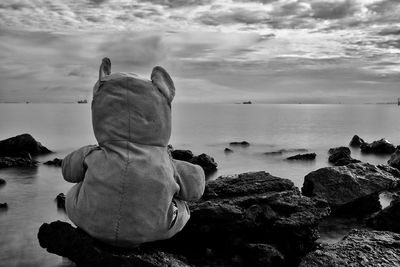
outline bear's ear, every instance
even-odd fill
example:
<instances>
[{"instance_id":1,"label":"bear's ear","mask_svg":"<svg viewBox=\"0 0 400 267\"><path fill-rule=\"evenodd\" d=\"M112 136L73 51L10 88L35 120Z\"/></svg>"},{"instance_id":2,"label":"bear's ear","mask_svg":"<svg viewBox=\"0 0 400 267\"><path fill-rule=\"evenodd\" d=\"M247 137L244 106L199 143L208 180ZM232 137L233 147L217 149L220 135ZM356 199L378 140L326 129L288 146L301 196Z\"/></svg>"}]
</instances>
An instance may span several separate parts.
<instances>
[{"instance_id":1,"label":"bear's ear","mask_svg":"<svg viewBox=\"0 0 400 267\"><path fill-rule=\"evenodd\" d=\"M101 79L107 75L110 75L111 73L111 62L109 58L107 57L106 57L102 59L102 62L99 69L99 81L101 81Z\"/></svg>"},{"instance_id":2,"label":"bear's ear","mask_svg":"<svg viewBox=\"0 0 400 267\"><path fill-rule=\"evenodd\" d=\"M171 103L175 95L175 89L174 84L170 76L167 72L166 70L159 66L157 66L153 68L151 75L151 79L153 83L161 92L167 99Z\"/></svg>"}]
</instances>

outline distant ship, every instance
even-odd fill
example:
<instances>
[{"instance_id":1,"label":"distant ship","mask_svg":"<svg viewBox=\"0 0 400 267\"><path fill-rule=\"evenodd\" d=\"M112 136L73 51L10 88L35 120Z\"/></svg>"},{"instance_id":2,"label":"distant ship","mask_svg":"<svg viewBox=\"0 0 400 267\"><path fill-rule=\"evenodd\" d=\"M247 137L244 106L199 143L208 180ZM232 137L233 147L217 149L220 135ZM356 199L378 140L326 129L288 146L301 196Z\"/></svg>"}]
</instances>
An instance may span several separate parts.
<instances>
[{"instance_id":1,"label":"distant ship","mask_svg":"<svg viewBox=\"0 0 400 267\"><path fill-rule=\"evenodd\" d=\"M246 102L242 102L242 104L252 104L252 102L250 101L244 101Z\"/></svg>"},{"instance_id":2,"label":"distant ship","mask_svg":"<svg viewBox=\"0 0 400 267\"><path fill-rule=\"evenodd\" d=\"M85 99L84 100L80 100L76 102L79 104L86 104L87 102L87 100Z\"/></svg>"}]
</instances>

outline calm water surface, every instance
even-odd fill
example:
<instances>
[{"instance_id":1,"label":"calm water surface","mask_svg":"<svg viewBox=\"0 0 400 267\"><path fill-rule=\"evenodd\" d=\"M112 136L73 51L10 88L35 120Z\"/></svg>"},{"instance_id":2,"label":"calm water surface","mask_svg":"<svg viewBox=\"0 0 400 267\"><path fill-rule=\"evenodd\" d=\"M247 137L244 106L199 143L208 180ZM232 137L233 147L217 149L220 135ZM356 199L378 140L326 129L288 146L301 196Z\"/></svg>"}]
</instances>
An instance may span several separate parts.
<instances>
[{"instance_id":1,"label":"calm water surface","mask_svg":"<svg viewBox=\"0 0 400 267\"><path fill-rule=\"evenodd\" d=\"M232 174L250 171L264 170L279 177L288 178L300 187L306 174L321 167L328 166L327 151L331 147L347 145L353 135L357 134L369 142L384 137L396 144L400 144L400 108L393 105L255 105L213 104L174 104L173 109L173 131L170 143L176 148L191 149L195 154L206 153L212 155L219 164L219 170L210 180L220 175ZM39 226L43 223L58 220L68 221L64 213L58 210L54 201L55 196L61 192L67 192L71 185L63 180L59 168L42 165L36 168L0 169L0 177L6 180L7 184L0 188L0 202L7 202L9 206L8 211L0 211L0 266L70 266L69 261L48 253L40 248L36 237ZM90 105L66 104L0 104L0 140L23 133L30 133L35 139L56 153L36 159L42 162L57 157L61 158L70 152L84 145L96 143L92 131L91 122ZM296 149L302 148L318 154L315 162L289 162L284 158L297 153L288 153L280 155L267 155L263 153L284 149ZM352 150L353 157L376 164L386 163L388 157L381 157L361 155L358 150ZM246 148L231 147L235 153L225 154L223 149L229 146L229 142L247 140L251 145Z\"/></svg>"}]
</instances>

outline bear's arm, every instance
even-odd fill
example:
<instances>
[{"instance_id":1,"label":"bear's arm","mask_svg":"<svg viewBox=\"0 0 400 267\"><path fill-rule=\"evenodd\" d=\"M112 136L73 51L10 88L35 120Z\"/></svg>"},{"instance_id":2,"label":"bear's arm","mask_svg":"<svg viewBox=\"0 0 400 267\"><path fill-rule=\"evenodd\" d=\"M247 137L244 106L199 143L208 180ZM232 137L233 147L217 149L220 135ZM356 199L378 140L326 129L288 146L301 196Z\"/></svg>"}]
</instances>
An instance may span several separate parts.
<instances>
[{"instance_id":1,"label":"bear's arm","mask_svg":"<svg viewBox=\"0 0 400 267\"><path fill-rule=\"evenodd\" d=\"M196 165L186 162L172 159L172 161L175 166L176 173L175 178L180 187L180 189L176 197L179 199L187 201L196 201L200 199L204 192L205 186L205 175L203 170L200 166Z\"/></svg>"},{"instance_id":2,"label":"bear's arm","mask_svg":"<svg viewBox=\"0 0 400 267\"><path fill-rule=\"evenodd\" d=\"M67 155L62 161L62 174L65 180L69 182L76 183L81 182L84 178L87 167L85 162L85 158L94 150L98 149L98 147L93 145L89 145L81 148Z\"/></svg>"}]
</instances>

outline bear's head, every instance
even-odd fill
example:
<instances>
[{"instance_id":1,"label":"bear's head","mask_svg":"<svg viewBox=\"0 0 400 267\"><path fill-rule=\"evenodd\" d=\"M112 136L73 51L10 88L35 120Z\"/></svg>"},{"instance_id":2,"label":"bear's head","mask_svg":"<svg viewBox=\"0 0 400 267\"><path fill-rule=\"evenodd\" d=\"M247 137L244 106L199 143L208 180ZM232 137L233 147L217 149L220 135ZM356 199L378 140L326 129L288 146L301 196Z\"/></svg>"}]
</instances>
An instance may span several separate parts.
<instances>
[{"instance_id":1,"label":"bear's head","mask_svg":"<svg viewBox=\"0 0 400 267\"><path fill-rule=\"evenodd\" d=\"M99 79L94 87L92 106L92 121L95 136L100 145L104 144L111 141L129 141L135 143L144 145L163 146L167 146L171 133L171 103L175 94L175 89L174 84L170 76L164 68L158 66L153 68L150 80L142 78L133 73L111 73L111 61L106 57L102 62L99 72Z\"/></svg>"}]
</instances>

